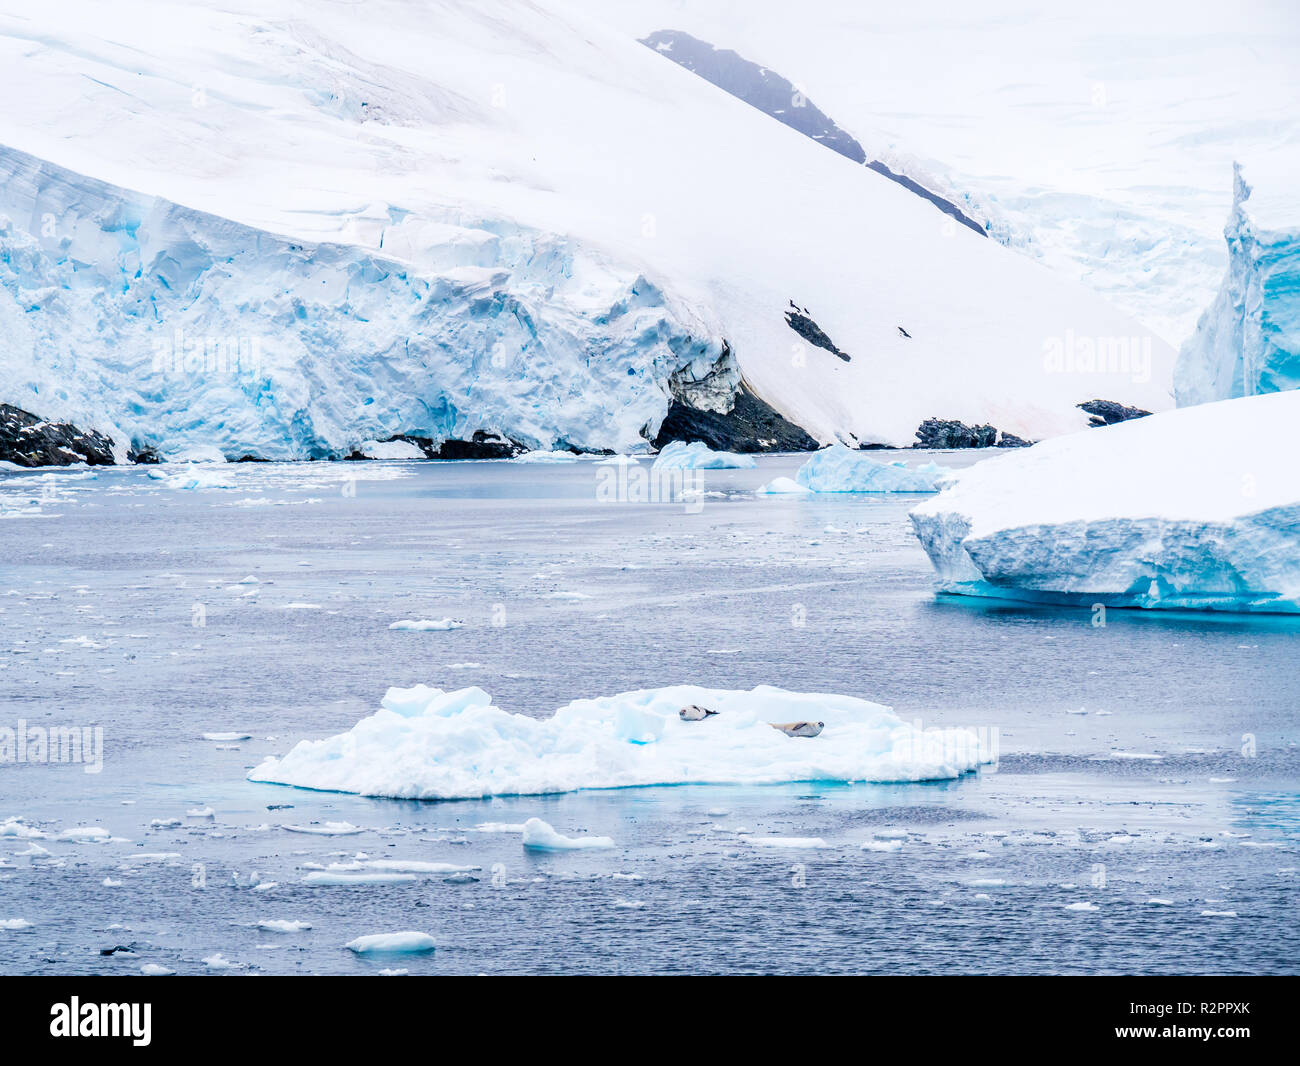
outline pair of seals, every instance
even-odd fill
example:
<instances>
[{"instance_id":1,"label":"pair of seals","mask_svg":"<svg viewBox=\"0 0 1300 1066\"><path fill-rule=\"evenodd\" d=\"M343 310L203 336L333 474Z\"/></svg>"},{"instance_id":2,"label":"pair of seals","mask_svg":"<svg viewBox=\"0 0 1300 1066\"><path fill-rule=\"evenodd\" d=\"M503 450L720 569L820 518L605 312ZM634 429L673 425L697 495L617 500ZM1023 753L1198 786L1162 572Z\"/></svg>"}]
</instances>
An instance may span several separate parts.
<instances>
[{"instance_id":1,"label":"pair of seals","mask_svg":"<svg viewBox=\"0 0 1300 1066\"><path fill-rule=\"evenodd\" d=\"M768 723L773 727L783 732L789 737L817 737L824 728L824 722L802 721L782 723ZM718 715L717 711L696 705L690 705L679 710L679 716L681 720L690 722L701 721L708 717Z\"/></svg>"}]
</instances>

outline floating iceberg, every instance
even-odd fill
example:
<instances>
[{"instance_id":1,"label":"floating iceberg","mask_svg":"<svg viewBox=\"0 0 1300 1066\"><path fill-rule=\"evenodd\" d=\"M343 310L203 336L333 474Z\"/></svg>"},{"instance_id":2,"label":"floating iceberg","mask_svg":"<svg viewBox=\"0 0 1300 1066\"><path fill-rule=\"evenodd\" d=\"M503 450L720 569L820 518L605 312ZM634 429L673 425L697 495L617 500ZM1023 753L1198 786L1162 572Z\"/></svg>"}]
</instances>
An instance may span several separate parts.
<instances>
[{"instance_id":1,"label":"floating iceberg","mask_svg":"<svg viewBox=\"0 0 1300 1066\"><path fill-rule=\"evenodd\" d=\"M1265 203L1249 210L1245 206L1252 193L1238 166L1234 168L1234 204L1224 231L1230 263L1218 294L1183 347L1173 373L1178 406L1300 388L1300 218L1289 203L1283 211Z\"/></svg>"},{"instance_id":2,"label":"floating iceberg","mask_svg":"<svg viewBox=\"0 0 1300 1066\"><path fill-rule=\"evenodd\" d=\"M427 631L448 631L463 627L463 623L451 618L446 617L437 620L421 619L406 619L395 621L388 626L389 630L422 632Z\"/></svg>"},{"instance_id":3,"label":"floating iceberg","mask_svg":"<svg viewBox=\"0 0 1300 1066\"><path fill-rule=\"evenodd\" d=\"M881 463L842 444L836 444L817 453L804 463L796 474L796 483L813 492L832 493L937 492L940 478L949 472L933 463L911 470L901 462Z\"/></svg>"},{"instance_id":4,"label":"floating iceberg","mask_svg":"<svg viewBox=\"0 0 1300 1066\"><path fill-rule=\"evenodd\" d=\"M745 692L680 685L571 702L546 720L502 711L480 687L449 692L425 686L389 689L380 709L345 733L319 741L302 741L281 758L269 758L248 774L253 781L393 798L448 799L674 784L762 784L819 780L893 782L955 778L996 757L987 739L965 730L924 730L902 722L889 708L849 696L793 692L766 686ZM791 738L768 724L796 720L822 720L826 727L817 739ZM720 712L702 722L682 722L678 710L694 703Z\"/></svg>"},{"instance_id":5,"label":"floating iceberg","mask_svg":"<svg viewBox=\"0 0 1300 1066\"><path fill-rule=\"evenodd\" d=\"M785 477L778 477L755 490L757 495L796 495L807 494L812 491L792 479Z\"/></svg>"},{"instance_id":6,"label":"floating iceberg","mask_svg":"<svg viewBox=\"0 0 1300 1066\"><path fill-rule=\"evenodd\" d=\"M698 441L689 443L674 440L662 449L653 464L653 469L660 470L680 469L685 470L739 468L751 468L756 465L753 456L713 450L703 443Z\"/></svg>"},{"instance_id":7,"label":"floating iceberg","mask_svg":"<svg viewBox=\"0 0 1300 1066\"><path fill-rule=\"evenodd\" d=\"M525 848L533 850L552 851L595 849L609 849L615 846L612 838L601 836L568 837L557 832L552 825L534 816L524 823L522 831L522 843Z\"/></svg>"},{"instance_id":8,"label":"floating iceberg","mask_svg":"<svg viewBox=\"0 0 1300 1066\"><path fill-rule=\"evenodd\" d=\"M1295 426L1300 422L1300 390L1201 405L1060 438L964 469L941 494L911 511L912 523L947 592L1056 603L1176 609L1291 612L1300 610L1300 470L1293 458Z\"/></svg>"},{"instance_id":9,"label":"floating iceberg","mask_svg":"<svg viewBox=\"0 0 1300 1066\"><path fill-rule=\"evenodd\" d=\"M383 934L375 934L358 937L349 942L344 946L358 954L379 953L421 953L435 950L435 943L432 937L426 933L411 931Z\"/></svg>"}]
</instances>

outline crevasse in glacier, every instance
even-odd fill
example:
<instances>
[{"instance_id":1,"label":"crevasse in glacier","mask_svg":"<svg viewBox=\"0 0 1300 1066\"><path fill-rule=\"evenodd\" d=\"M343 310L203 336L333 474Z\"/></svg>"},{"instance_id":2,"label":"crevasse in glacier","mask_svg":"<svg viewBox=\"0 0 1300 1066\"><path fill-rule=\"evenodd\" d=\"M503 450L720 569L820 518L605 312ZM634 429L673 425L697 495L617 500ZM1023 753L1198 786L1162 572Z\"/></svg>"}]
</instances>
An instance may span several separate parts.
<instances>
[{"instance_id":1,"label":"crevasse in glacier","mask_svg":"<svg viewBox=\"0 0 1300 1066\"><path fill-rule=\"evenodd\" d=\"M1199 405L1051 440L962 470L943 492L910 512L914 529L938 573L942 592L1051 603L1174 609L1300 612L1300 470L1292 456L1294 428L1300 418L1300 390Z\"/></svg>"},{"instance_id":2,"label":"crevasse in glacier","mask_svg":"<svg viewBox=\"0 0 1300 1066\"><path fill-rule=\"evenodd\" d=\"M1300 387L1300 222L1278 228L1268 226L1246 205L1253 192L1238 165L1234 167L1234 203L1224 231L1229 253L1229 267L1213 303L1202 315L1192 336L1183 344L1174 372L1176 402L1181 406Z\"/></svg>"}]
</instances>

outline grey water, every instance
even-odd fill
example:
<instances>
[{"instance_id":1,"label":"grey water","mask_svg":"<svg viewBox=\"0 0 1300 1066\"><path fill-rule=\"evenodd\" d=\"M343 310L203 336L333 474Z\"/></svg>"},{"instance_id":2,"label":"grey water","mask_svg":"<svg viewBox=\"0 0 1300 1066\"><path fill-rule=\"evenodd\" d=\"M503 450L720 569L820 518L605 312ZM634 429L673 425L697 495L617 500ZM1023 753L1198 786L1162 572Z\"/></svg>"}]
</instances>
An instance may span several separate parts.
<instances>
[{"instance_id":1,"label":"grey water","mask_svg":"<svg viewBox=\"0 0 1300 1066\"><path fill-rule=\"evenodd\" d=\"M1108 612L981 604L935 597L931 569L906 520L914 496L755 496L756 486L797 469L801 457L768 456L750 470L707 471L702 504L607 502L594 462L238 464L221 469L228 488L176 489L140 468L0 474L0 726L102 728L102 765L0 760L0 972L9 974L192 973L1293 973L1299 969L1300 631L1294 619ZM342 733L375 709L387 686L484 687L504 709L543 717L573 699L673 683L840 692L887 704L923 725L997 728L999 763L954 782L899 785L680 786L434 803L382 800L249 783L247 770L300 740ZM337 887L304 884L308 869L356 857L441 860L480 868L467 878ZM516 834L478 828L537 815L561 831L610 835L613 851L527 853ZM431 933L438 949L421 956L357 957L343 946L356 936L404 929ZM466 624L446 633L389 631L392 620L449 616ZM824 840L819 848L753 848L744 832ZM907 453L904 459L962 465L983 455ZM344 836L291 831L333 822L361 830ZM310 923L295 934L258 928L267 919ZM203 733L249 734L239 741L204 740Z\"/></svg>"}]
</instances>

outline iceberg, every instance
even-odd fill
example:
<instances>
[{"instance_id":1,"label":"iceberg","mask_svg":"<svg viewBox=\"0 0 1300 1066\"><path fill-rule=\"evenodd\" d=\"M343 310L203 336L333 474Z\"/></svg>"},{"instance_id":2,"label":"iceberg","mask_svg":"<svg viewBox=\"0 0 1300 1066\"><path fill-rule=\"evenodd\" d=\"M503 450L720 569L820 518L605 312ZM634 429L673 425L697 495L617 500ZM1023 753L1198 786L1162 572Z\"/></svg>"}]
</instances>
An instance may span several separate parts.
<instances>
[{"instance_id":1,"label":"iceberg","mask_svg":"<svg viewBox=\"0 0 1300 1066\"><path fill-rule=\"evenodd\" d=\"M1146 608L1282 612L1300 611L1300 469L1293 460L1295 426L1300 422L1300 390L1203 404L1064 437L977 464L956 474L941 494L911 510L911 522L946 592L1040 602Z\"/></svg>"},{"instance_id":2,"label":"iceberg","mask_svg":"<svg viewBox=\"0 0 1300 1066\"><path fill-rule=\"evenodd\" d=\"M806 495L812 491L789 477L778 477L754 490L757 495Z\"/></svg>"},{"instance_id":3,"label":"iceberg","mask_svg":"<svg viewBox=\"0 0 1300 1066\"><path fill-rule=\"evenodd\" d=\"M655 459L652 468L658 470L689 470L734 468L739 469L752 468L757 464L753 456L713 450L701 442L690 442L674 441L665 446Z\"/></svg>"},{"instance_id":4,"label":"iceberg","mask_svg":"<svg viewBox=\"0 0 1300 1066\"><path fill-rule=\"evenodd\" d=\"M947 469L939 467L932 462L916 469L909 469L902 462L882 463L842 444L836 444L817 453L803 464L795 475L797 484L812 492L825 493L866 493L911 492L926 493L938 491L939 479L948 473Z\"/></svg>"},{"instance_id":5,"label":"iceberg","mask_svg":"<svg viewBox=\"0 0 1300 1066\"><path fill-rule=\"evenodd\" d=\"M385 934L375 934L358 937L347 943L345 947L358 954L383 953L421 953L435 950L435 942L432 936L425 933L413 931L405 931Z\"/></svg>"},{"instance_id":6,"label":"iceberg","mask_svg":"<svg viewBox=\"0 0 1300 1066\"><path fill-rule=\"evenodd\" d=\"M610 837L600 836L569 837L557 832L553 826L539 818L533 817L525 822L522 829L522 844L526 849L545 851L558 851L614 848L614 842Z\"/></svg>"},{"instance_id":7,"label":"iceberg","mask_svg":"<svg viewBox=\"0 0 1300 1066\"><path fill-rule=\"evenodd\" d=\"M1217 295L1182 348L1174 372L1175 395L1179 407L1223 399L1300 388L1300 219L1290 205L1283 212L1266 203L1252 210L1246 206L1253 193L1239 165L1235 165L1233 206L1224 230L1229 256L1228 268ZM1264 225L1264 220L1277 219L1276 225Z\"/></svg>"},{"instance_id":8,"label":"iceberg","mask_svg":"<svg viewBox=\"0 0 1300 1066\"><path fill-rule=\"evenodd\" d=\"M888 707L845 695L794 692L768 686L742 691L675 685L571 702L546 720L503 711L480 687L448 691L426 686L389 689L380 709L346 732L320 741L302 741L281 758L270 757L247 775L253 781L380 797L437 800L680 784L766 784L820 780L846 782L903 782L957 778L997 756L988 739L968 730L925 730L902 721ZM769 722L821 720L826 726L816 739L788 737ZM702 722L682 722L679 710L695 703L719 712Z\"/></svg>"}]
</instances>

